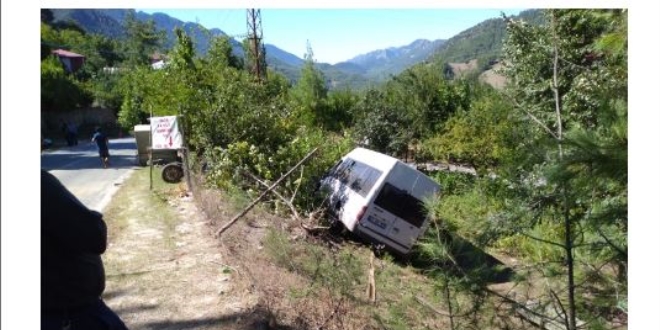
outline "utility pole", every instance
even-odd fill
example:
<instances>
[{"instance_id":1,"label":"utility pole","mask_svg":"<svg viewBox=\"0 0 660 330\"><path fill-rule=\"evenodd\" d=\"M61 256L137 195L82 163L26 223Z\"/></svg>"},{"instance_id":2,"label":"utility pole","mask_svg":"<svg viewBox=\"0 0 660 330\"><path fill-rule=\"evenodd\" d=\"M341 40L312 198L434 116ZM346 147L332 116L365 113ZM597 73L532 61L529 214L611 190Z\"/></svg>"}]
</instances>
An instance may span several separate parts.
<instances>
[{"instance_id":1,"label":"utility pole","mask_svg":"<svg viewBox=\"0 0 660 330\"><path fill-rule=\"evenodd\" d=\"M262 43L263 35L262 29L260 9L247 9L248 49L248 62L250 66L250 70L256 77L259 82L263 81L266 76L266 71L265 48Z\"/></svg>"}]
</instances>

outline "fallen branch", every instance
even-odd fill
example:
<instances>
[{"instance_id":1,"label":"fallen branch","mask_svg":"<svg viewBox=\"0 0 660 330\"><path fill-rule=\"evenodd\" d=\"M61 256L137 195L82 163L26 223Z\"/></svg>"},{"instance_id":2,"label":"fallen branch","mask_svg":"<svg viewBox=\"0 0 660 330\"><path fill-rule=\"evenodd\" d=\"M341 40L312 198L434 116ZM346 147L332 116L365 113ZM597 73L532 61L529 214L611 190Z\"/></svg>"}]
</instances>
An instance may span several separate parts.
<instances>
[{"instance_id":1,"label":"fallen branch","mask_svg":"<svg viewBox=\"0 0 660 330\"><path fill-rule=\"evenodd\" d=\"M309 153L286 173L283 175L256 199L242 211L222 227L215 233L216 237L220 235L236 222L236 221L242 217L246 214L271 191L275 188L286 178L291 174L301 165L315 153L318 149L318 146Z\"/></svg>"},{"instance_id":2,"label":"fallen branch","mask_svg":"<svg viewBox=\"0 0 660 330\"><path fill-rule=\"evenodd\" d=\"M298 181L298 183L290 199L290 203L293 203L294 200L301 185L303 179L304 173L304 165L301 169L300 177Z\"/></svg>"},{"instance_id":3,"label":"fallen branch","mask_svg":"<svg viewBox=\"0 0 660 330\"><path fill-rule=\"evenodd\" d=\"M300 217L297 211L291 201L286 198L281 194L275 190L272 190L272 193L283 201L290 209L293 215L294 219L299 220L300 220ZM255 175L247 171L243 172L248 175L251 178L260 184L266 187L269 187L267 183L260 179Z\"/></svg>"},{"instance_id":4,"label":"fallen branch","mask_svg":"<svg viewBox=\"0 0 660 330\"><path fill-rule=\"evenodd\" d=\"M324 321L318 328L317 326L317 330L322 330L335 315L338 314L340 308L343 302L343 297L337 304L334 309L333 311Z\"/></svg>"},{"instance_id":5,"label":"fallen branch","mask_svg":"<svg viewBox=\"0 0 660 330\"><path fill-rule=\"evenodd\" d=\"M451 315L447 312L440 310L433 306L428 302L422 298L418 296L414 296L417 301L418 302L431 310L437 314L442 316L451 317Z\"/></svg>"},{"instance_id":6,"label":"fallen branch","mask_svg":"<svg viewBox=\"0 0 660 330\"><path fill-rule=\"evenodd\" d=\"M272 190L272 193L280 199L281 199L283 203L289 207L293 216L294 220L299 221L302 228L308 231L313 231L326 230L330 227L315 226L317 227L311 227L305 224L293 204L293 197L290 199L285 198L284 196L275 190ZM247 171L244 172L257 182L266 187L269 187L267 183L257 177L253 174ZM310 218L313 217L313 213L310 214Z\"/></svg>"},{"instance_id":7,"label":"fallen branch","mask_svg":"<svg viewBox=\"0 0 660 330\"><path fill-rule=\"evenodd\" d=\"M561 313L555 309L555 311L554 312L558 314L564 318L564 324L568 330L570 322L569 321L567 312L557 294L551 289L549 289L550 292L554 299L555 299L561 310Z\"/></svg>"},{"instance_id":8,"label":"fallen branch","mask_svg":"<svg viewBox=\"0 0 660 330\"><path fill-rule=\"evenodd\" d=\"M549 316L533 310L524 304L502 295L490 289L486 289L485 291L500 298L509 303L515 307L515 312L524 319L534 325L542 329L551 330L561 330L565 329L564 325L555 318Z\"/></svg>"}]
</instances>

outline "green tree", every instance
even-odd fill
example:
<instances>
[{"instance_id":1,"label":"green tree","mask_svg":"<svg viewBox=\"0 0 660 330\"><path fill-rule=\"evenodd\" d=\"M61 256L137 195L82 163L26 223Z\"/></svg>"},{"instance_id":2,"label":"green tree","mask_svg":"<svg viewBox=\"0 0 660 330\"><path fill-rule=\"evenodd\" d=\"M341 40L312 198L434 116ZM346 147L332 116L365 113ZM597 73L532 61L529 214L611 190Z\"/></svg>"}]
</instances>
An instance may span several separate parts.
<instances>
[{"instance_id":1,"label":"green tree","mask_svg":"<svg viewBox=\"0 0 660 330\"><path fill-rule=\"evenodd\" d=\"M621 32L625 30L625 12L598 10L547 10L549 25L531 26L519 21L508 21L509 38L504 49L511 96L516 108L528 121L528 139L520 141L519 154L511 165L507 179L516 186L522 205L515 214L521 215L513 221L525 236L561 250L567 284L560 290L552 287L553 299L564 308L566 329L577 329L577 313L596 323L599 316L587 313L594 302L581 298L588 294L598 293L598 285L591 285L597 277L599 284L608 283L607 273L592 270L607 264L619 265L619 276L624 278L627 261L627 191L627 143L626 120L627 106L625 48ZM530 235L523 228L531 229L542 224L549 224L554 230L541 237ZM605 42L612 37L613 32L619 38L611 52L594 52L608 48ZM625 282L613 280L623 292L618 296L625 297ZM618 304L609 300L610 307ZM567 292L563 298L559 292Z\"/></svg>"},{"instance_id":2,"label":"green tree","mask_svg":"<svg viewBox=\"0 0 660 330\"><path fill-rule=\"evenodd\" d=\"M461 109L453 114L446 122L438 134L424 141L423 146L424 152L429 154L432 159L468 164L474 167L478 173L484 174L488 171L494 169L510 156L513 146L512 141L516 136L517 119L512 113L512 105L498 93L488 86L473 87L484 90L474 96L468 109Z\"/></svg>"},{"instance_id":3,"label":"green tree","mask_svg":"<svg viewBox=\"0 0 660 330\"><path fill-rule=\"evenodd\" d=\"M327 100L328 88L323 73L319 70L316 67L312 49L308 42L307 52L305 55L305 62L301 70L301 77L291 91L292 97L296 111L296 115L300 120L301 123L310 127L315 126L328 126L326 119Z\"/></svg>"},{"instance_id":4,"label":"green tree","mask_svg":"<svg viewBox=\"0 0 660 330\"><path fill-rule=\"evenodd\" d=\"M207 57L209 64L215 67L232 67L236 69L242 69L244 65L242 60L237 57L233 54L233 49L228 36L222 36L220 37L214 37L212 38L210 47L207 53Z\"/></svg>"},{"instance_id":5,"label":"green tree","mask_svg":"<svg viewBox=\"0 0 660 330\"><path fill-rule=\"evenodd\" d=\"M118 116L118 123L125 129L130 130L136 125L146 123L152 109L146 109L145 100L149 94L150 84L158 84L163 82L153 76L159 74L148 67L137 67L121 76L118 87L122 96L122 100Z\"/></svg>"},{"instance_id":6,"label":"green tree","mask_svg":"<svg viewBox=\"0 0 660 330\"><path fill-rule=\"evenodd\" d=\"M348 89L343 89L330 92L328 95L326 112L324 114L325 119L322 121L326 124L324 127L329 130L338 133L350 127L353 123L353 116L354 108L358 100L358 96L352 91Z\"/></svg>"},{"instance_id":7,"label":"green tree","mask_svg":"<svg viewBox=\"0 0 660 330\"><path fill-rule=\"evenodd\" d=\"M42 22L40 31L41 41L41 59L42 61L52 54L51 52L55 46L59 44L59 37L55 29L51 26Z\"/></svg>"},{"instance_id":8,"label":"green tree","mask_svg":"<svg viewBox=\"0 0 660 330\"><path fill-rule=\"evenodd\" d=\"M410 121L411 138L419 139L428 137L438 132L449 117L460 109L466 109L469 102L469 86L461 82L457 83L452 83L445 78L440 68L434 65L420 65L407 70L387 83L386 87L392 101L404 114Z\"/></svg>"},{"instance_id":9,"label":"green tree","mask_svg":"<svg viewBox=\"0 0 660 330\"><path fill-rule=\"evenodd\" d=\"M150 56L160 47L165 35L164 31L158 31L153 20L143 22L137 19L133 11L129 11L124 20L124 28L126 35L125 44L126 62L129 67L141 66L148 65Z\"/></svg>"},{"instance_id":10,"label":"green tree","mask_svg":"<svg viewBox=\"0 0 660 330\"><path fill-rule=\"evenodd\" d=\"M41 62L41 106L44 111L67 111L90 105L93 100L91 94L83 88L81 84L74 79L71 75L66 73L62 65L56 56L50 56Z\"/></svg>"},{"instance_id":11,"label":"green tree","mask_svg":"<svg viewBox=\"0 0 660 330\"><path fill-rule=\"evenodd\" d=\"M402 111L398 108L388 99L388 95L383 91L375 89L368 91L360 98L355 107L355 119L354 134L358 139L360 143L374 150L389 154L394 154L402 151L409 139L408 129L409 122Z\"/></svg>"}]
</instances>

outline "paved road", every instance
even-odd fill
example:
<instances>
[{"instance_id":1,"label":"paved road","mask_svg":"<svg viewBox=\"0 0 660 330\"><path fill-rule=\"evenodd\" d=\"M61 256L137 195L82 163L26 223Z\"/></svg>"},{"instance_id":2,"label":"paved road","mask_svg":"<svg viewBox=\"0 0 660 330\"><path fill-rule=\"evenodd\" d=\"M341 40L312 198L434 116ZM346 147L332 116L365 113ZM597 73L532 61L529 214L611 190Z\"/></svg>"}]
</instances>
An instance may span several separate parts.
<instances>
[{"instance_id":1,"label":"paved road","mask_svg":"<svg viewBox=\"0 0 660 330\"><path fill-rule=\"evenodd\" d=\"M95 144L84 141L80 141L78 146L64 148L56 150L41 152L41 167L54 175L88 207L95 210L102 211L125 178L131 174L136 165L136 148L134 138L110 139L110 165L109 169L104 169Z\"/></svg>"}]
</instances>

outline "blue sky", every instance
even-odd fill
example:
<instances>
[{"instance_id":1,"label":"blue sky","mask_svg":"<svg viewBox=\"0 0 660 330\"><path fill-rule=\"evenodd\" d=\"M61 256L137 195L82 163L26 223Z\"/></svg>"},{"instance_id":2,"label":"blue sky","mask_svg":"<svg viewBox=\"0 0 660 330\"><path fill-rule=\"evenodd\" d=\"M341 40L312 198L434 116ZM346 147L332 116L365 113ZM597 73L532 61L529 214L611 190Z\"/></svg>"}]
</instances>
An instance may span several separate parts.
<instances>
[{"instance_id":1,"label":"blue sky","mask_svg":"<svg viewBox=\"0 0 660 330\"><path fill-rule=\"evenodd\" d=\"M420 9L300 9L266 8L261 10L262 28L264 41L302 58L306 52L307 39L311 44L315 59L319 62L334 64L374 50L407 45L418 39L447 39L487 19L501 17L502 11L508 15L516 15L523 9L444 9L438 8ZM183 21L196 22L208 28L218 28L230 35L242 35L247 32L246 9L231 8L223 9L157 9L135 8L146 13L162 12Z\"/></svg>"}]
</instances>

